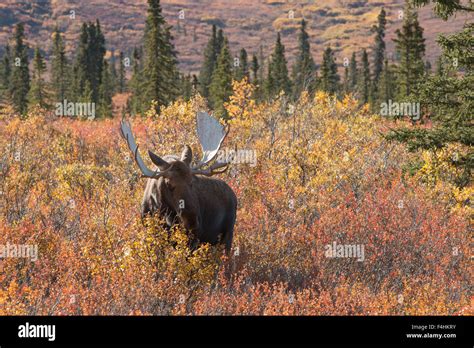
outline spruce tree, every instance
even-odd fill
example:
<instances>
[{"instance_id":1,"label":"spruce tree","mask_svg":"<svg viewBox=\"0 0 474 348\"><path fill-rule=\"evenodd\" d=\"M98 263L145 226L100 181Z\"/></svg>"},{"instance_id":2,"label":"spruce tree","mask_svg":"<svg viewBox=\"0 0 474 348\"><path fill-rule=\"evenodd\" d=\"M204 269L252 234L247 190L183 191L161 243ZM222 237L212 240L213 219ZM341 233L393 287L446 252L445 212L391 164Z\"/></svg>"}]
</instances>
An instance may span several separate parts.
<instances>
[{"instance_id":1,"label":"spruce tree","mask_svg":"<svg viewBox=\"0 0 474 348\"><path fill-rule=\"evenodd\" d=\"M427 60L425 63L424 68L425 66L425 75L427 76L432 74L432 67L431 62Z\"/></svg>"},{"instance_id":2,"label":"spruce tree","mask_svg":"<svg viewBox=\"0 0 474 348\"><path fill-rule=\"evenodd\" d=\"M104 62L105 50L105 39L100 28L100 22L96 20L96 23L83 23L79 40L79 45L77 49L78 53L75 60L73 71L74 78L73 87L73 95L75 99L83 99L89 95L92 97L89 101L97 103L99 98L99 89L101 81ZM85 91L86 82L88 82L91 93L89 93L89 90Z\"/></svg>"},{"instance_id":3,"label":"spruce tree","mask_svg":"<svg viewBox=\"0 0 474 348\"><path fill-rule=\"evenodd\" d=\"M94 46L94 51L96 55L95 57L95 61L97 65L97 72L100 80L103 75L103 71L105 63L104 57L106 53L105 37L102 32L101 29L100 22L97 18L95 28L96 38L96 42Z\"/></svg>"},{"instance_id":4,"label":"spruce tree","mask_svg":"<svg viewBox=\"0 0 474 348\"><path fill-rule=\"evenodd\" d=\"M410 0L416 6L423 6L431 2L434 4L433 9L436 15L444 20L448 20L452 16L459 12L467 14L474 12L474 5L472 2L465 4L463 4L458 1L434 0Z\"/></svg>"},{"instance_id":5,"label":"spruce tree","mask_svg":"<svg viewBox=\"0 0 474 348\"><path fill-rule=\"evenodd\" d=\"M61 103L69 97L68 90L69 90L70 78L69 79L70 73L69 66L66 55L63 40L60 31L58 27L56 27L53 36L52 62L51 63L51 83L53 91L53 97L56 102Z\"/></svg>"},{"instance_id":6,"label":"spruce tree","mask_svg":"<svg viewBox=\"0 0 474 348\"><path fill-rule=\"evenodd\" d=\"M384 67L385 53L386 45L384 39L385 35L386 23L386 13L383 7L378 16L378 21L377 25L373 27L373 31L376 33L375 38L375 43L373 51L373 76L370 93L372 102L377 105L380 100L379 95L379 81Z\"/></svg>"},{"instance_id":7,"label":"spruce tree","mask_svg":"<svg viewBox=\"0 0 474 348\"><path fill-rule=\"evenodd\" d=\"M25 115L27 111L28 101L28 95L30 87L30 81L28 57L28 47L25 41L24 27L22 23L17 23L14 38L15 45L12 53L13 65L9 94L10 94L14 109L21 115Z\"/></svg>"},{"instance_id":8,"label":"spruce tree","mask_svg":"<svg viewBox=\"0 0 474 348\"><path fill-rule=\"evenodd\" d=\"M115 51L113 48L111 52L111 57L108 63L107 64L109 68L110 75L111 87L114 93L119 90L118 89L119 79L118 73L116 67L116 62Z\"/></svg>"},{"instance_id":9,"label":"spruce tree","mask_svg":"<svg viewBox=\"0 0 474 348\"><path fill-rule=\"evenodd\" d=\"M96 23L83 23L79 39L79 43L73 69L73 80L71 98L77 101L99 104L104 103L101 99L100 92L105 66L105 61L104 57L106 52L105 43L105 39L100 27L100 23L97 19ZM110 75L109 78L109 87L113 88L110 82ZM111 69L107 66L107 70ZM106 73L110 74L110 70Z\"/></svg>"},{"instance_id":10,"label":"spruce tree","mask_svg":"<svg viewBox=\"0 0 474 348\"><path fill-rule=\"evenodd\" d=\"M180 84L181 84L180 93L185 101L189 101L193 95L193 87L192 78L190 74L186 75L182 74Z\"/></svg>"},{"instance_id":11,"label":"spruce tree","mask_svg":"<svg viewBox=\"0 0 474 348\"><path fill-rule=\"evenodd\" d=\"M92 97L92 93L93 93L91 84L87 79L85 82L83 91L79 99L79 102L84 103L91 103Z\"/></svg>"},{"instance_id":12,"label":"spruce tree","mask_svg":"<svg viewBox=\"0 0 474 348\"><path fill-rule=\"evenodd\" d=\"M445 69L444 68L443 56L441 55L437 58L436 65L436 75L440 77L444 76Z\"/></svg>"},{"instance_id":13,"label":"spruce tree","mask_svg":"<svg viewBox=\"0 0 474 348\"><path fill-rule=\"evenodd\" d=\"M209 87L211 83L212 79L212 75L214 71L217 61L216 49L217 41L217 30L215 25L212 25L212 31L211 38L210 38L204 51L204 58L202 67L199 76L199 92L203 97L208 98L209 96Z\"/></svg>"},{"instance_id":14,"label":"spruce tree","mask_svg":"<svg viewBox=\"0 0 474 348\"><path fill-rule=\"evenodd\" d=\"M148 0L148 13L145 30L144 41L144 58L143 74L141 74L143 81L143 87L144 107L148 108L154 100L158 109L163 106L174 100L177 94L177 84L179 80L179 76L177 70L176 52L172 43L172 37L170 31L170 27L167 25L162 13L161 5L159 0Z\"/></svg>"},{"instance_id":15,"label":"spruce tree","mask_svg":"<svg viewBox=\"0 0 474 348\"><path fill-rule=\"evenodd\" d=\"M285 56L285 47L281 42L281 38L280 33L278 33L274 51L271 56L268 68L268 76L265 82L265 88L266 94L268 98L272 98L277 97L282 90L287 96L291 91L291 82L288 76L288 72L287 63Z\"/></svg>"},{"instance_id":16,"label":"spruce tree","mask_svg":"<svg viewBox=\"0 0 474 348\"><path fill-rule=\"evenodd\" d=\"M396 39L394 39L396 50L400 58L400 63L398 67L398 82L400 86L399 90L401 99L407 97L418 92L418 88L424 77L424 63L423 59L425 48L423 34L423 30L419 24L416 10L407 2L404 13L404 19L402 29L396 31Z\"/></svg>"},{"instance_id":17,"label":"spruce tree","mask_svg":"<svg viewBox=\"0 0 474 348\"><path fill-rule=\"evenodd\" d=\"M121 50L119 57L120 61L119 62L118 84L118 89L119 93L123 93L125 92L126 84L126 74L125 69L124 54Z\"/></svg>"},{"instance_id":18,"label":"spruce tree","mask_svg":"<svg viewBox=\"0 0 474 348\"><path fill-rule=\"evenodd\" d=\"M138 114L143 112L143 96L141 92L143 83L141 77L141 61L141 57L140 50L135 47L132 54L133 63L132 70L132 76L129 85L130 89L132 93L132 96L129 100L129 110L132 115Z\"/></svg>"},{"instance_id":19,"label":"spruce tree","mask_svg":"<svg viewBox=\"0 0 474 348\"><path fill-rule=\"evenodd\" d=\"M375 41L375 46L373 52L374 55L373 60L374 69L373 67L373 78L374 84L376 87L378 82L384 66L385 54L385 50L386 46L384 41L386 24L386 13L383 7L378 16L378 24L372 29L376 32Z\"/></svg>"},{"instance_id":20,"label":"spruce tree","mask_svg":"<svg viewBox=\"0 0 474 348\"><path fill-rule=\"evenodd\" d=\"M36 47L34 51L33 66L33 71L31 84L31 88L29 92L29 103L32 105L38 105L43 108L48 108L46 85L43 75L46 69L46 65L43 57L38 47Z\"/></svg>"},{"instance_id":21,"label":"spruce tree","mask_svg":"<svg viewBox=\"0 0 474 348\"><path fill-rule=\"evenodd\" d=\"M324 52L323 56L323 60L321 68L321 86L322 90L327 92L333 94L337 93L339 86L339 82L340 78L337 72L337 66L335 60L334 53L329 45Z\"/></svg>"},{"instance_id":22,"label":"spruce tree","mask_svg":"<svg viewBox=\"0 0 474 348\"><path fill-rule=\"evenodd\" d=\"M77 49L77 53L74 64L73 69L73 79L72 98L76 101L83 98L84 91L90 75L90 73L88 70L89 61L88 54L88 46L89 36L87 23L83 23L81 28L81 32L79 38L79 43ZM89 83L89 89L90 87L90 81Z\"/></svg>"},{"instance_id":23,"label":"spruce tree","mask_svg":"<svg viewBox=\"0 0 474 348\"><path fill-rule=\"evenodd\" d=\"M251 68L252 74L252 81L256 86L258 83L259 69L260 67L257 56L254 54L253 53L252 60Z\"/></svg>"},{"instance_id":24,"label":"spruce tree","mask_svg":"<svg viewBox=\"0 0 474 348\"><path fill-rule=\"evenodd\" d=\"M0 62L0 95L4 95L8 93L9 88L10 84L11 72L12 68L11 63L11 53L9 44L7 43L5 47L5 50L3 54L2 59Z\"/></svg>"},{"instance_id":25,"label":"spruce tree","mask_svg":"<svg viewBox=\"0 0 474 348\"><path fill-rule=\"evenodd\" d=\"M266 68L265 57L263 52L263 48L260 44L259 50L258 61L260 66L258 72L258 80L260 84L262 90L263 90L265 83L265 70Z\"/></svg>"},{"instance_id":26,"label":"spruce tree","mask_svg":"<svg viewBox=\"0 0 474 348\"><path fill-rule=\"evenodd\" d=\"M461 187L468 186L472 181L472 171L474 164L474 153L473 149L474 141L473 122L474 96L472 86L474 86L474 57L472 48L474 47L474 23L466 23L462 31L449 35L440 35L437 40L442 49L442 60L447 63L442 65L442 71L429 77L421 88L420 98L434 124L431 128L418 127L398 129L390 134L389 139L394 139L406 143L410 151L415 151L419 149L428 149L436 151L445 147L449 144L463 145L464 149L453 157L452 164L460 168L460 174L456 179L456 184ZM473 4L464 6L456 2L447 3L443 1L435 0L434 12L446 20L457 12L474 12ZM423 5L429 1L416 0L415 4Z\"/></svg>"},{"instance_id":27,"label":"spruce tree","mask_svg":"<svg viewBox=\"0 0 474 348\"><path fill-rule=\"evenodd\" d=\"M87 61L86 70L87 71L86 78L89 82L92 90L92 102L98 103L99 95L99 90L104 67L104 57L106 52L105 43L105 39L102 33L99 20L98 19L95 24L90 22L87 26L86 61Z\"/></svg>"},{"instance_id":28,"label":"spruce tree","mask_svg":"<svg viewBox=\"0 0 474 348\"><path fill-rule=\"evenodd\" d=\"M370 68L367 51L364 49L362 53L362 57L361 64L362 64L359 83L359 95L362 103L364 103L364 104L369 102L370 94L371 81L370 76Z\"/></svg>"},{"instance_id":29,"label":"spruce tree","mask_svg":"<svg viewBox=\"0 0 474 348\"><path fill-rule=\"evenodd\" d=\"M210 87L210 98L215 114L223 118L227 118L227 111L225 110L224 103L228 101L230 96L232 93L232 76L231 57L229 52L227 39L225 37L220 55L219 55L216 68L212 77L212 81Z\"/></svg>"},{"instance_id":30,"label":"spruce tree","mask_svg":"<svg viewBox=\"0 0 474 348\"><path fill-rule=\"evenodd\" d=\"M344 95L350 93L349 82L349 67L347 64L344 68L343 88L343 91Z\"/></svg>"},{"instance_id":31,"label":"spruce tree","mask_svg":"<svg viewBox=\"0 0 474 348\"><path fill-rule=\"evenodd\" d=\"M389 64L388 59L385 59L383 68L379 79L377 97L377 102L375 106L376 108L380 107L380 104L384 102L388 103L389 101L394 99L396 92L396 83L394 70Z\"/></svg>"},{"instance_id":32,"label":"spruce tree","mask_svg":"<svg viewBox=\"0 0 474 348\"><path fill-rule=\"evenodd\" d=\"M357 92L356 91L359 78L359 74L358 70L356 54L352 52L352 56L350 62L348 75L349 84L348 82L349 91L353 93Z\"/></svg>"},{"instance_id":33,"label":"spruce tree","mask_svg":"<svg viewBox=\"0 0 474 348\"><path fill-rule=\"evenodd\" d=\"M103 62L103 67L101 79L101 83L99 89L98 112L99 117L110 117L112 114L112 98L114 93L113 82L111 74L111 69L109 68L109 64L105 59Z\"/></svg>"},{"instance_id":34,"label":"spruce tree","mask_svg":"<svg viewBox=\"0 0 474 348\"><path fill-rule=\"evenodd\" d=\"M251 67L252 75L252 83L254 86L254 91L253 96L255 100L260 101L262 100L262 91L263 89L262 82L259 80L261 67L260 66L259 61L256 54L253 54Z\"/></svg>"},{"instance_id":35,"label":"spruce tree","mask_svg":"<svg viewBox=\"0 0 474 348\"><path fill-rule=\"evenodd\" d=\"M295 63L292 70L293 90L293 96L296 100L300 95L302 91L306 90L313 93L316 88L316 67L310 49L309 37L306 31L306 21L302 19L301 23L300 32L298 36L298 51Z\"/></svg>"},{"instance_id":36,"label":"spruce tree","mask_svg":"<svg viewBox=\"0 0 474 348\"><path fill-rule=\"evenodd\" d=\"M248 57L247 53L244 47L240 50L239 61L239 65L236 67L235 72L235 79L239 81L243 79L245 77L248 81L249 79L249 74Z\"/></svg>"},{"instance_id":37,"label":"spruce tree","mask_svg":"<svg viewBox=\"0 0 474 348\"><path fill-rule=\"evenodd\" d=\"M217 34L215 46L215 51L216 63L219 56L223 46L226 39L224 35L224 33L222 29L217 30Z\"/></svg>"},{"instance_id":38,"label":"spruce tree","mask_svg":"<svg viewBox=\"0 0 474 348\"><path fill-rule=\"evenodd\" d=\"M172 27L168 25L165 25L165 43L163 47L163 56L165 57L164 61L167 68L165 71L165 79L167 82L165 92L166 104L175 100L180 95L179 86L180 74L178 68L177 52L174 47L173 42L174 38L172 37L171 32Z\"/></svg>"},{"instance_id":39,"label":"spruce tree","mask_svg":"<svg viewBox=\"0 0 474 348\"><path fill-rule=\"evenodd\" d=\"M198 78L194 73L192 76L192 81L193 95L198 89L199 83Z\"/></svg>"}]
</instances>

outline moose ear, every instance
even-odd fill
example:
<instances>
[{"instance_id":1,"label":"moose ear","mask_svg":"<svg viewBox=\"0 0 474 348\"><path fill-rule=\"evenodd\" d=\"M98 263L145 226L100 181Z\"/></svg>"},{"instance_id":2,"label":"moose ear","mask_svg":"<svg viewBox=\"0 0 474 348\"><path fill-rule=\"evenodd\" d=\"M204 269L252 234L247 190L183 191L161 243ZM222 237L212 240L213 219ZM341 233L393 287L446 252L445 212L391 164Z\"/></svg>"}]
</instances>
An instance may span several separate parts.
<instances>
[{"instance_id":1,"label":"moose ear","mask_svg":"<svg viewBox=\"0 0 474 348\"><path fill-rule=\"evenodd\" d=\"M148 151L149 156L152 162L162 171L166 170L169 166L170 164L157 155L150 151Z\"/></svg>"},{"instance_id":2,"label":"moose ear","mask_svg":"<svg viewBox=\"0 0 474 348\"><path fill-rule=\"evenodd\" d=\"M191 166L190 165L192 161L192 149L187 145L186 144L182 152L181 156L181 160L189 166Z\"/></svg>"}]
</instances>

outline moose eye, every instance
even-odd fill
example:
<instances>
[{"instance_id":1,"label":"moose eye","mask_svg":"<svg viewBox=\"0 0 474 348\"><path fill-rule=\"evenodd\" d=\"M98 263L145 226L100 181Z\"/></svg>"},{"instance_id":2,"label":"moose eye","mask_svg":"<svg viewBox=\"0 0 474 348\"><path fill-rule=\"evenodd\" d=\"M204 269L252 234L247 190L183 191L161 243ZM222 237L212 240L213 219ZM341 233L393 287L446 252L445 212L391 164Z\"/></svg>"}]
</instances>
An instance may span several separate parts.
<instances>
[{"instance_id":1,"label":"moose eye","mask_svg":"<svg viewBox=\"0 0 474 348\"><path fill-rule=\"evenodd\" d=\"M166 187L171 191L174 191L175 187L175 186L171 184L170 180L165 180Z\"/></svg>"}]
</instances>

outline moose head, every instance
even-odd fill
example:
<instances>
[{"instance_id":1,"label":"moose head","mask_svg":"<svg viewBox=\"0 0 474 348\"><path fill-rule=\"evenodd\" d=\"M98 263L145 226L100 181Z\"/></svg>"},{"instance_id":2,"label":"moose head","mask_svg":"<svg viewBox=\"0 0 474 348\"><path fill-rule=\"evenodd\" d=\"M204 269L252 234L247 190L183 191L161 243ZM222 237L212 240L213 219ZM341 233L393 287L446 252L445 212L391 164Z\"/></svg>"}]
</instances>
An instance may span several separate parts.
<instances>
[{"instance_id":1,"label":"moose head","mask_svg":"<svg viewBox=\"0 0 474 348\"><path fill-rule=\"evenodd\" d=\"M197 112L197 131L203 155L199 162L193 165L193 154L190 146L185 145L180 157L174 156L167 156L161 157L148 150L149 156L156 168L152 169L148 168L141 157L132 133L130 124L122 119L120 129L122 137L124 138L143 177L148 178L142 203L142 217L156 214L165 219L168 228L178 222L182 223L189 235L192 247L201 242L207 242L213 244L224 243L228 252L231 246L236 215L237 200L233 191L225 182L210 177L214 175L224 173L228 167L229 163L214 161L223 142L229 132L229 128L225 129L218 121L205 112Z\"/></svg>"}]
</instances>

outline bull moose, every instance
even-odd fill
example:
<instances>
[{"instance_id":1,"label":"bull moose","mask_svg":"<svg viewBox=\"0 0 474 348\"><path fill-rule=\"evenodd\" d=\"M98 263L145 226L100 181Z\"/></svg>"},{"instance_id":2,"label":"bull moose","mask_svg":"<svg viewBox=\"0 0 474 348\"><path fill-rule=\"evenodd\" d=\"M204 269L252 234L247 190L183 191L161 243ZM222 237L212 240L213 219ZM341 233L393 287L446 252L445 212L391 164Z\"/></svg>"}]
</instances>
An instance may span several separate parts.
<instances>
[{"instance_id":1,"label":"bull moose","mask_svg":"<svg viewBox=\"0 0 474 348\"><path fill-rule=\"evenodd\" d=\"M236 218L237 200L235 193L225 182L210 176L226 172L229 163L221 163L214 161L223 142L229 131L214 118L205 112L197 112L197 132L203 155L202 159L194 165L191 146L185 145L180 157L169 155L162 158L150 151L148 153L151 160L156 167L152 170L146 166L140 155L129 124L125 119L121 121L121 135L125 140L143 177L148 178L141 206L141 213L142 217L156 214L165 220L168 227L181 222L186 230L190 240L190 244L194 249L199 243L224 244L228 254L232 244L234 226Z\"/></svg>"}]
</instances>

